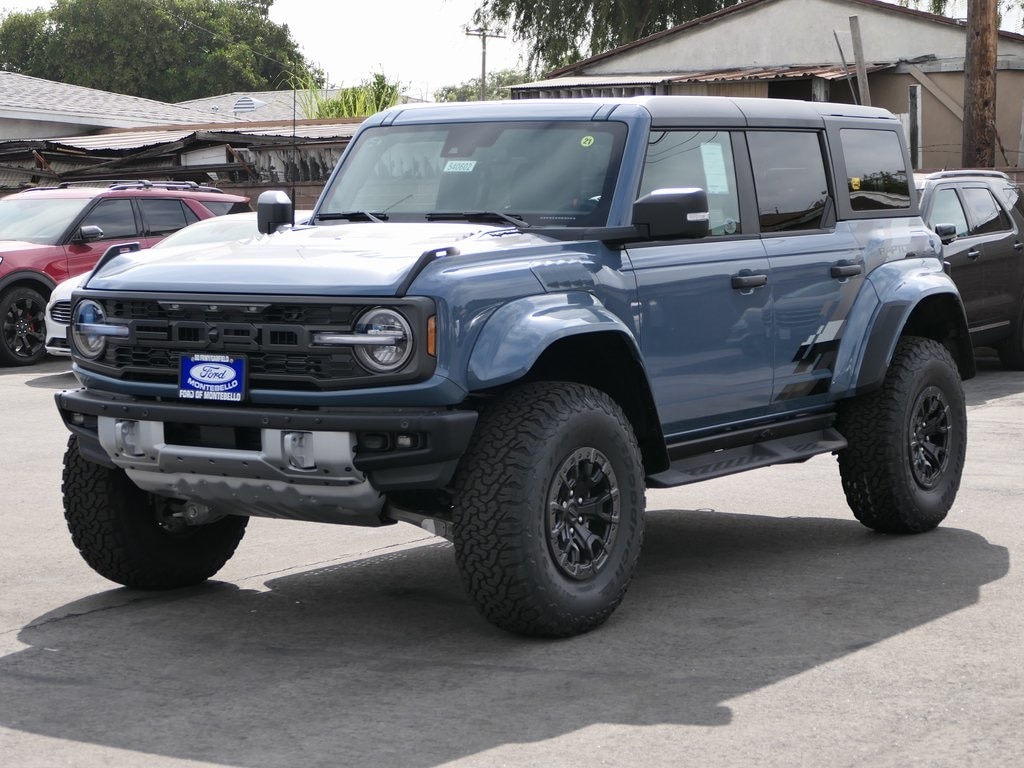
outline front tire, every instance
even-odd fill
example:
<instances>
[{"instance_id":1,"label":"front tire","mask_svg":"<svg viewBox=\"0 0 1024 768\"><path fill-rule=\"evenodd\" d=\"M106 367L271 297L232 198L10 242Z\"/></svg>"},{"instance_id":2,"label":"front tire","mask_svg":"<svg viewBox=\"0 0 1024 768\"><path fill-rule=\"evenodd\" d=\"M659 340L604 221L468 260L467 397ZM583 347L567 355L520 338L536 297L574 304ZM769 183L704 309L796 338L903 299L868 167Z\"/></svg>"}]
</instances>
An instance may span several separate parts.
<instances>
[{"instance_id":1,"label":"front tire","mask_svg":"<svg viewBox=\"0 0 1024 768\"><path fill-rule=\"evenodd\" d=\"M454 501L454 538L456 558L465 586L481 613L497 627L528 636L563 637L587 632L605 622L622 599L631 580L643 541L645 504L641 455L632 428L620 408L604 393L586 386L567 383L539 383L524 386L491 405L481 416L476 433L456 475Z\"/></svg>"},{"instance_id":2,"label":"front tire","mask_svg":"<svg viewBox=\"0 0 1024 768\"><path fill-rule=\"evenodd\" d=\"M25 287L16 287L7 290L0 297L0 364L12 366L25 366L37 363L45 356L45 317L46 299L36 289Z\"/></svg>"},{"instance_id":3,"label":"front tire","mask_svg":"<svg viewBox=\"0 0 1024 768\"><path fill-rule=\"evenodd\" d=\"M243 536L248 517L228 516L208 525L187 526L181 520L169 516L166 500L144 491L133 484L122 470L108 468L86 460L79 452L77 436L71 435L65 455L62 486L66 521L75 545L88 565L105 578L130 588L150 590L174 589L200 583L211 577L229 560Z\"/></svg>"},{"instance_id":4,"label":"front tire","mask_svg":"<svg viewBox=\"0 0 1024 768\"><path fill-rule=\"evenodd\" d=\"M946 517L958 490L966 456L966 407L957 366L944 346L932 339L906 336L899 341L881 390L861 395L842 406L837 426L849 445L837 454L845 496L856 518L866 526L883 533L917 533L933 529Z\"/></svg>"}]
</instances>

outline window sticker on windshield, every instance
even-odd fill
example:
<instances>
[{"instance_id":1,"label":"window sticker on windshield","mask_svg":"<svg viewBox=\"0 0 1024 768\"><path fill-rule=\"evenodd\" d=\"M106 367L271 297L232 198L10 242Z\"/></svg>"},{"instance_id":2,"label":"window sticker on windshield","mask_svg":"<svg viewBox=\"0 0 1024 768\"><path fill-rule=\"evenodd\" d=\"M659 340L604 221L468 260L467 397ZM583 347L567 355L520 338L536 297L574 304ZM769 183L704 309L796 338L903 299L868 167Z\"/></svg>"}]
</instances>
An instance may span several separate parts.
<instances>
[{"instance_id":1,"label":"window sticker on windshield","mask_svg":"<svg viewBox=\"0 0 1024 768\"><path fill-rule=\"evenodd\" d=\"M473 160L448 160L445 164L443 171L445 173L470 173L473 171L477 161Z\"/></svg>"},{"instance_id":2,"label":"window sticker on windshield","mask_svg":"<svg viewBox=\"0 0 1024 768\"><path fill-rule=\"evenodd\" d=\"M700 146L708 192L710 194L729 194L729 186L728 177L722 145L717 143L704 143Z\"/></svg>"},{"instance_id":3,"label":"window sticker on windshield","mask_svg":"<svg viewBox=\"0 0 1024 768\"><path fill-rule=\"evenodd\" d=\"M581 146L585 148L592 146L595 142L594 136L589 135L582 137L580 142Z\"/></svg>"}]
</instances>

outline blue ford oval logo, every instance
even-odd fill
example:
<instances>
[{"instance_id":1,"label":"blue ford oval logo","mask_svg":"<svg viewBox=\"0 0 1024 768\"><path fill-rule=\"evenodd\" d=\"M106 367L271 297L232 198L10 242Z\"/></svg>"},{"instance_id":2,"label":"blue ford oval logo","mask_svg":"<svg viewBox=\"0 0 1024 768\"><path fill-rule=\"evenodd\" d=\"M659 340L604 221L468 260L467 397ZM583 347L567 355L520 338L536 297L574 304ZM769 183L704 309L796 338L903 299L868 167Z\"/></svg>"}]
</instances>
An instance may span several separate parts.
<instances>
[{"instance_id":1,"label":"blue ford oval logo","mask_svg":"<svg viewBox=\"0 0 1024 768\"><path fill-rule=\"evenodd\" d=\"M198 363L192 366L189 371L189 376L196 381L209 384L226 384L235 380L236 376L235 370L229 365L212 362L206 362L204 363Z\"/></svg>"}]
</instances>

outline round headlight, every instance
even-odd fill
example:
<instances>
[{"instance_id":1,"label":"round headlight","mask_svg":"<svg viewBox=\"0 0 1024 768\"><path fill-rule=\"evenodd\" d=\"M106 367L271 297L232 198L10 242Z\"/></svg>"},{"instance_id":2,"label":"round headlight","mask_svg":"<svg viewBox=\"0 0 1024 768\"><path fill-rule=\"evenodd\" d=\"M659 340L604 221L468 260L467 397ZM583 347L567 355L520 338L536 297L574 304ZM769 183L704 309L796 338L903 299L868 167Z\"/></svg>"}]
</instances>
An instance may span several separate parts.
<instances>
[{"instance_id":1,"label":"round headlight","mask_svg":"<svg viewBox=\"0 0 1024 768\"><path fill-rule=\"evenodd\" d=\"M105 315L101 305L90 299L79 301L74 310L70 329L75 348L82 356L92 359L98 358L103 353L106 344L105 337L95 332L95 328L105 322Z\"/></svg>"},{"instance_id":2,"label":"round headlight","mask_svg":"<svg viewBox=\"0 0 1024 768\"><path fill-rule=\"evenodd\" d=\"M413 342L410 326L404 317L396 311L385 308L374 308L363 314L358 320L355 326L355 332L360 335L379 338L379 343L369 343L360 345L355 348L357 358L364 366L374 372L387 373L398 371L411 357Z\"/></svg>"}]
</instances>

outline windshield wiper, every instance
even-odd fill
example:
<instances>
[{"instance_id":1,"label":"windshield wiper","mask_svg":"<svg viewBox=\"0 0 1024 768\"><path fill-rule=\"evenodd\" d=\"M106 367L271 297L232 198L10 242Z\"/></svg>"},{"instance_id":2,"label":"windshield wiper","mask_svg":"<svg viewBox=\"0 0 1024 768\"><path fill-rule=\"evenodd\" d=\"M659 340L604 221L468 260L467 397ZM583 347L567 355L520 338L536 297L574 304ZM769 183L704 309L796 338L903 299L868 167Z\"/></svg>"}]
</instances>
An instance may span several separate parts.
<instances>
[{"instance_id":1,"label":"windshield wiper","mask_svg":"<svg viewBox=\"0 0 1024 768\"><path fill-rule=\"evenodd\" d=\"M462 212L433 212L425 214L427 221L452 221L456 220L509 223L519 229L531 228L530 224L517 214L506 214L495 211L464 211Z\"/></svg>"},{"instance_id":2,"label":"windshield wiper","mask_svg":"<svg viewBox=\"0 0 1024 768\"><path fill-rule=\"evenodd\" d=\"M315 220L337 220L360 221L368 221L377 223L381 223L389 218L387 214L383 212L355 211L346 211L348 212L330 213L320 213L316 215Z\"/></svg>"}]
</instances>

